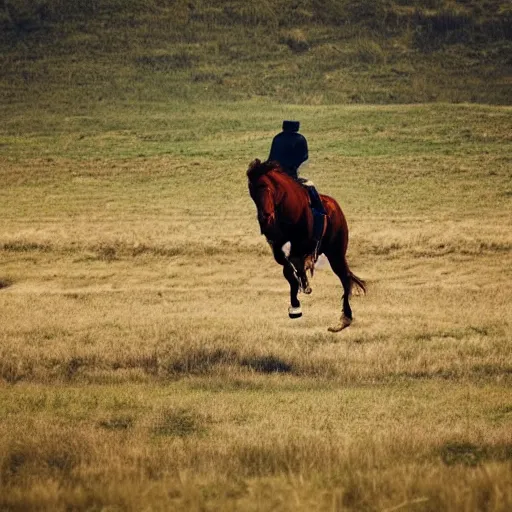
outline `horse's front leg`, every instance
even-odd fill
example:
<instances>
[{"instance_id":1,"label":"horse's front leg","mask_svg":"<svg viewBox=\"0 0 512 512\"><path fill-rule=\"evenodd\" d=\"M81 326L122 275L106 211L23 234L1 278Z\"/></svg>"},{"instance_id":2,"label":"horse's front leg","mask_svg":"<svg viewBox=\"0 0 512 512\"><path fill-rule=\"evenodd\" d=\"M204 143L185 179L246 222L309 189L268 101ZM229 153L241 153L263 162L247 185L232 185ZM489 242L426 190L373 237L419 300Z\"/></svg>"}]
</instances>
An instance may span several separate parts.
<instances>
[{"instance_id":1,"label":"horse's front leg","mask_svg":"<svg viewBox=\"0 0 512 512\"><path fill-rule=\"evenodd\" d=\"M302 311L300 303L297 296L299 291L299 282L296 276L296 272L288 260L283 267L283 274L290 286L290 306L288 310L289 316L291 319L300 318L302 315Z\"/></svg>"},{"instance_id":2,"label":"horse's front leg","mask_svg":"<svg viewBox=\"0 0 512 512\"><path fill-rule=\"evenodd\" d=\"M299 290L299 283L297 271L283 252L282 247L285 243L271 243L273 254L276 262L283 266L283 275L288 282L290 287L290 306L288 310L290 318L294 319L302 317L302 312L300 302L297 297Z\"/></svg>"},{"instance_id":3,"label":"horse's front leg","mask_svg":"<svg viewBox=\"0 0 512 512\"><path fill-rule=\"evenodd\" d=\"M305 267L305 261L304 257L290 256L289 260L292 267L294 271L295 277L299 284L299 289L308 295L311 294L312 290L310 286Z\"/></svg>"}]
</instances>

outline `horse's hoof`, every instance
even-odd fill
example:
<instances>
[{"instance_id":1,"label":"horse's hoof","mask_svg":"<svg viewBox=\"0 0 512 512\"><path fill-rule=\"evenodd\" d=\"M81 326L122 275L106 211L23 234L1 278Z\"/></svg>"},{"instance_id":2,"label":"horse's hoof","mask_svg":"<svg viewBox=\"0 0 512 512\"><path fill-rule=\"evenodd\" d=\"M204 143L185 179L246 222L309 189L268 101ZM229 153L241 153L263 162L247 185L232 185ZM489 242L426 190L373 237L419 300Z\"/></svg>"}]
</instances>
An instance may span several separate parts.
<instances>
[{"instance_id":1,"label":"horse's hoof","mask_svg":"<svg viewBox=\"0 0 512 512\"><path fill-rule=\"evenodd\" d=\"M302 311L300 306L298 307L289 306L289 317L292 319L300 318L302 315Z\"/></svg>"},{"instance_id":2,"label":"horse's hoof","mask_svg":"<svg viewBox=\"0 0 512 512\"><path fill-rule=\"evenodd\" d=\"M333 332L333 333L342 331L344 329L350 326L352 322L352 319L346 318L348 317L343 316L340 321L336 326L330 327L328 329L329 332Z\"/></svg>"},{"instance_id":3,"label":"horse's hoof","mask_svg":"<svg viewBox=\"0 0 512 512\"><path fill-rule=\"evenodd\" d=\"M304 293L307 295L311 294L312 292L312 288L309 286L308 286L304 289Z\"/></svg>"}]
</instances>

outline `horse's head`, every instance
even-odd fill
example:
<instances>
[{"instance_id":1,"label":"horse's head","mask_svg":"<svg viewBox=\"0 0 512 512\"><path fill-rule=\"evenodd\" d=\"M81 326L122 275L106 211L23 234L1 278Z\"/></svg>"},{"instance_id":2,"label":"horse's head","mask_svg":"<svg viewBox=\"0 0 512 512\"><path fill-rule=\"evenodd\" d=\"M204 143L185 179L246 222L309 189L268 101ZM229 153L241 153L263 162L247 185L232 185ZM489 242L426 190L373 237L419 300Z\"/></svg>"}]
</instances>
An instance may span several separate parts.
<instances>
[{"instance_id":1,"label":"horse's head","mask_svg":"<svg viewBox=\"0 0 512 512\"><path fill-rule=\"evenodd\" d=\"M249 165L247 172L249 191L251 197L256 205L261 232L269 239L275 238L276 232L276 215L275 211L276 199L276 190L275 185L269 176L269 172L279 167L275 162L261 162L258 158Z\"/></svg>"}]
</instances>

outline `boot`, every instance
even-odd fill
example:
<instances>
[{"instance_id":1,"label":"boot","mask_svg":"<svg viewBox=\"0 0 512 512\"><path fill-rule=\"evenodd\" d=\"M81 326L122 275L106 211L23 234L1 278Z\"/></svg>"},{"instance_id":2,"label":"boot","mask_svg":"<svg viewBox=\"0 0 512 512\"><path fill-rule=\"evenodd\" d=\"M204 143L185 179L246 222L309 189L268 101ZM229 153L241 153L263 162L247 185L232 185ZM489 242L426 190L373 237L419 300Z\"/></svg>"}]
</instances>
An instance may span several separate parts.
<instances>
[{"instance_id":1,"label":"boot","mask_svg":"<svg viewBox=\"0 0 512 512\"><path fill-rule=\"evenodd\" d=\"M317 261L320 243L322 238L324 225L325 211L322 206L322 211L318 211L316 208L312 208L313 214L313 240L315 244L315 248L313 257L315 262Z\"/></svg>"}]
</instances>

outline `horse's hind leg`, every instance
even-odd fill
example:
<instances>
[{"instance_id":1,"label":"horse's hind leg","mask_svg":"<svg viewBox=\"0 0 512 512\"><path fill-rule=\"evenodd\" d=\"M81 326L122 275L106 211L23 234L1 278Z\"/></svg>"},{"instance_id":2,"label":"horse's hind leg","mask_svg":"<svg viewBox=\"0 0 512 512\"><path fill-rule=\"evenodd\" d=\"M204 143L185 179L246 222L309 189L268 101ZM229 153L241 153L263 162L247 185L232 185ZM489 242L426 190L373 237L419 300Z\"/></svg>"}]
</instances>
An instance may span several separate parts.
<instances>
[{"instance_id":1,"label":"horse's hind leg","mask_svg":"<svg viewBox=\"0 0 512 512\"><path fill-rule=\"evenodd\" d=\"M334 332L338 332L349 326L352 322L353 317L351 308L349 302L352 284L352 276L344 255L328 253L326 255L333 271L339 278L343 287L342 306L342 315L338 324L329 328L329 331Z\"/></svg>"}]
</instances>

